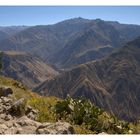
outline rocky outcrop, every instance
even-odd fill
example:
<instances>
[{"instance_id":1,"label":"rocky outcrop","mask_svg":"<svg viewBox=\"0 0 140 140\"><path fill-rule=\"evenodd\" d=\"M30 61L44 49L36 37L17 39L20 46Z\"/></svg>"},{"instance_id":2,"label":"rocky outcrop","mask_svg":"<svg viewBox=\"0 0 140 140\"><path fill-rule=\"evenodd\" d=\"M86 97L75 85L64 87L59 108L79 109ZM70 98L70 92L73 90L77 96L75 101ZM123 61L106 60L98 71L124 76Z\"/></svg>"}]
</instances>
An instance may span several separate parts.
<instances>
[{"instance_id":1,"label":"rocky outcrop","mask_svg":"<svg viewBox=\"0 0 140 140\"><path fill-rule=\"evenodd\" d=\"M55 123L45 123L41 125L36 129L36 133L39 134L74 134L75 133L73 128L69 123L63 122L57 122Z\"/></svg>"},{"instance_id":2,"label":"rocky outcrop","mask_svg":"<svg viewBox=\"0 0 140 140\"><path fill-rule=\"evenodd\" d=\"M4 121L2 122L1 120L0 129L0 134L35 134L37 127L38 127L42 124L40 123L35 121L28 118L29 117L24 116L23 117L17 118L12 119L8 121Z\"/></svg>"},{"instance_id":3,"label":"rocky outcrop","mask_svg":"<svg viewBox=\"0 0 140 140\"><path fill-rule=\"evenodd\" d=\"M31 107L32 106L27 106L25 114L27 117L33 120L36 120L37 115L39 112Z\"/></svg>"},{"instance_id":4,"label":"rocky outcrop","mask_svg":"<svg viewBox=\"0 0 140 140\"><path fill-rule=\"evenodd\" d=\"M9 121L0 122L0 134L73 134L75 133L73 127L68 123L65 122L61 123L63 122L51 123L45 123L43 124L36 121L30 119L26 116L24 116L22 117L17 119L17 118L9 120Z\"/></svg>"},{"instance_id":5,"label":"rocky outcrop","mask_svg":"<svg viewBox=\"0 0 140 140\"><path fill-rule=\"evenodd\" d=\"M25 100L26 99L22 98L16 101L13 100L10 96L6 97L2 96L1 98L0 96L0 134L73 134L75 133L73 128L70 124L65 122L47 123L41 123L36 121L37 114L39 113L38 111L34 109L30 106L26 106L25 104Z\"/></svg>"},{"instance_id":6,"label":"rocky outcrop","mask_svg":"<svg viewBox=\"0 0 140 140\"><path fill-rule=\"evenodd\" d=\"M7 96L13 94L13 90L9 87L3 86L4 87L0 87L0 96Z\"/></svg>"}]
</instances>

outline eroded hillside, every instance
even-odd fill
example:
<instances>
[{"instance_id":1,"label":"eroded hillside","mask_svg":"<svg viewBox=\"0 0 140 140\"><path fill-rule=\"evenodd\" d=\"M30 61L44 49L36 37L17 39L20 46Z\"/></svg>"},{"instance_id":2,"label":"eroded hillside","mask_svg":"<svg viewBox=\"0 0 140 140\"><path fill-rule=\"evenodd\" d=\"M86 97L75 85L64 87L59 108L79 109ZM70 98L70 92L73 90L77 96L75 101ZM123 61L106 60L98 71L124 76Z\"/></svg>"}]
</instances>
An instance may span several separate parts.
<instances>
[{"instance_id":1,"label":"eroded hillside","mask_svg":"<svg viewBox=\"0 0 140 140\"><path fill-rule=\"evenodd\" d=\"M139 108L140 102L139 94L140 90L140 56L139 58L140 52L140 37L131 42L127 43L124 47L113 53L107 57L101 60L80 65L72 70L65 72L51 80L43 83L38 87L34 89L42 95L51 96L55 96L63 98L66 98L68 94L72 97L76 98L81 96L89 99L98 106L108 110L116 114L119 118L131 121L139 118L140 114Z\"/></svg>"},{"instance_id":2,"label":"eroded hillside","mask_svg":"<svg viewBox=\"0 0 140 140\"><path fill-rule=\"evenodd\" d=\"M50 66L45 63L40 59L36 57L31 55L24 52L12 51L7 51L2 53L2 66L1 75L8 76L6 77L11 77L21 82L25 85L31 89L38 85L39 84L47 79L50 79L58 74L58 72Z\"/></svg>"}]
</instances>

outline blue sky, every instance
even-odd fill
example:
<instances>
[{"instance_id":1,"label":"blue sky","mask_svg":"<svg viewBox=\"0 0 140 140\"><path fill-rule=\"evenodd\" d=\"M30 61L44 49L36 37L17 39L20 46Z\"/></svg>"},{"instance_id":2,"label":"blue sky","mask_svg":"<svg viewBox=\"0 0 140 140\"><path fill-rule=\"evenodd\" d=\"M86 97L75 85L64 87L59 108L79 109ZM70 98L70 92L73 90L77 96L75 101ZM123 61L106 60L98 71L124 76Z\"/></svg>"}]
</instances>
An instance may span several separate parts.
<instances>
[{"instance_id":1,"label":"blue sky","mask_svg":"<svg viewBox=\"0 0 140 140\"><path fill-rule=\"evenodd\" d=\"M129 6L131 7L125 6L127 7L121 6L74 6L27 6L5 6L0 6L0 26L22 25L46 25L56 23L63 20L76 17L81 17L85 18L92 19L100 18L104 20L117 21L121 22L122 23L135 24L139 24L140 26L140 6L135 7Z\"/></svg>"}]
</instances>

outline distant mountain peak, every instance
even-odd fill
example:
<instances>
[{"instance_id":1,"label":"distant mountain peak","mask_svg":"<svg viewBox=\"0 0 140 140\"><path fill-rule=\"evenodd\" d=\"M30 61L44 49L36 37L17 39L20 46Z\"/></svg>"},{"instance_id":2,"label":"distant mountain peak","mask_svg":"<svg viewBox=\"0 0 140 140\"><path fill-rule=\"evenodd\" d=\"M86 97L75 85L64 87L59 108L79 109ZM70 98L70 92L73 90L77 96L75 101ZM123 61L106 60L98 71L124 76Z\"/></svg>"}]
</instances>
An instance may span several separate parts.
<instances>
[{"instance_id":1,"label":"distant mountain peak","mask_svg":"<svg viewBox=\"0 0 140 140\"><path fill-rule=\"evenodd\" d=\"M100 21L98 22L103 21L105 21L99 18L98 18L96 19L94 20L96 21Z\"/></svg>"},{"instance_id":2,"label":"distant mountain peak","mask_svg":"<svg viewBox=\"0 0 140 140\"><path fill-rule=\"evenodd\" d=\"M68 23L77 23L86 22L90 22L91 20L80 17L77 17L73 18L67 19L57 23L55 24Z\"/></svg>"}]
</instances>

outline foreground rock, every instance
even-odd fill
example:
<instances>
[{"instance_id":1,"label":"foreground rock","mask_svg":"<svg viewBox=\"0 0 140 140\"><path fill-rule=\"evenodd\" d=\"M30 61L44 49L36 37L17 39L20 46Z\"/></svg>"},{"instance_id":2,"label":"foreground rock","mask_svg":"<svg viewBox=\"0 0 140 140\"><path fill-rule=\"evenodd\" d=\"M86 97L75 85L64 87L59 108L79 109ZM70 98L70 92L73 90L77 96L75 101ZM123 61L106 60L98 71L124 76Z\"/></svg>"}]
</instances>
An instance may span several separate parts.
<instances>
[{"instance_id":1,"label":"foreground rock","mask_svg":"<svg viewBox=\"0 0 140 140\"><path fill-rule=\"evenodd\" d=\"M63 122L64 123L60 122L55 122L57 123L45 123L39 126L36 131L37 134L74 134L75 133L73 128L69 123Z\"/></svg>"},{"instance_id":2,"label":"foreground rock","mask_svg":"<svg viewBox=\"0 0 140 140\"><path fill-rule=\"evenodd\" d=\"M24 116L22 117L17 119L17 118L12 120L6 121L1 121L0 126L0 134L73 134L75 133L73 127L69 124L64 122L62 123L63 122L51 123L45 123L43 124L36 121L30 119L26 116Z\"/></svg>"},{"instance_id":3,"label":"foreground rock","mask_svg":"<svg viewBox=\"0 0 140 140\"><path fill-rule=\"evenodd\" d=\"M42 123L35 121L36 119L37 113L39 113L38 111L34 109L30 106L25 107L25 99L22 98L17 101L15 101L10 97L6 97L2 96L1 98L0 96L0 134L73 134L75 133L73 128L70 124L65 122L47 123Z\"/></svg>"},{"instance_id":4,"label":"foreground rock","mask_svg":"<svg viewBox=\"0 0 140 140\"><path fill-rule=\"evenodd\" d=\"M0 87L0 96L7 96L13 94L13 90L9 87L3 86L4 87Z\"/></svg>"},{"instance_id":5,"label":"foreground rock","mask_svg":"<svg viewBox=\"0 0 140 140\"><path fill-rule=\"evenodd\" d=\"M17 118L7 121L3 121L1 125L0 123L0 134L35 134L36 130L41 124L41 123L34 121L25 116L22 117L17 119Z\"/></svg>"}]
</instances>

